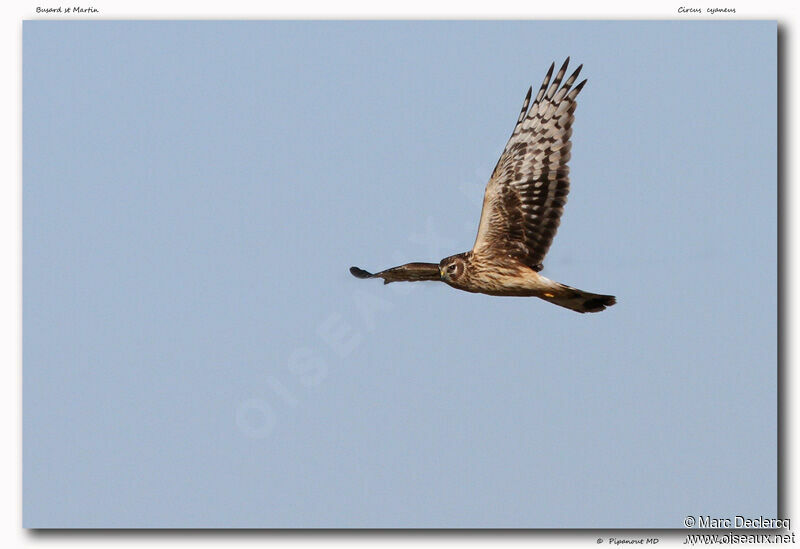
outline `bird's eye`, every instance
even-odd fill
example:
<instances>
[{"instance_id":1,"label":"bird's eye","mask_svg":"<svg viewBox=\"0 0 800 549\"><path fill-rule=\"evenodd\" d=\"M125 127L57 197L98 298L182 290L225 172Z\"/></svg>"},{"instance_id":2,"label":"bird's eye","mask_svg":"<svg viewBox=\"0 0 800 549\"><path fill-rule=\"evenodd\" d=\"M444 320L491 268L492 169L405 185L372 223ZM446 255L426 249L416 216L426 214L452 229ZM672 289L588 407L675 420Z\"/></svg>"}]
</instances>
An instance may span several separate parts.
<instances>
[{"instance_id":1,"label":"bird's eye","mask_svg":"<svg viewBox=\"0 0 800 549\"><path fill-rule=\"evenodd\" d=\"M456 264L454 263L448 266L448 272L454 273L456 270Z\"/></svg>"}]
</instances>

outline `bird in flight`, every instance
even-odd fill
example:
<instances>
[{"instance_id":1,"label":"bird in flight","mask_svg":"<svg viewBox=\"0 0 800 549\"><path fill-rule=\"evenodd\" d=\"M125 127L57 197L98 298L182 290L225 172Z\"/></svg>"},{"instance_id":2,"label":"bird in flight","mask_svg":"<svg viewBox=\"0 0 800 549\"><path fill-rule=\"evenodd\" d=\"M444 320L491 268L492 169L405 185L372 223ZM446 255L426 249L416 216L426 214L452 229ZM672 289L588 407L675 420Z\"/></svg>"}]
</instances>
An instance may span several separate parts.
<instances>
[{"instance_id":1,"label":"bird in flight","mask_svg":"<svg viewBox=\"0 0 800 549\"><path fill-rule=\"evenodd\" d=\"M602 311L616 303L615 296L587 292L553 281L539 274L543 260L550 247L557 230L569 190L568 161L570 157L572 126L577 97L587 80L572 87L581 70L582 65L561 85L569 63L568 57L551 83L555 64L551 66L531 106L532 87L528 91L512 134L486 186L477 237L472 250L445 258L438 263L409 263L373 274L357 267L351 267L350 271L357 279L382 278L385 284L402 281L442 281L457 289L496 296L533 296L581 313Z\"/></svg>"}]
</instances>

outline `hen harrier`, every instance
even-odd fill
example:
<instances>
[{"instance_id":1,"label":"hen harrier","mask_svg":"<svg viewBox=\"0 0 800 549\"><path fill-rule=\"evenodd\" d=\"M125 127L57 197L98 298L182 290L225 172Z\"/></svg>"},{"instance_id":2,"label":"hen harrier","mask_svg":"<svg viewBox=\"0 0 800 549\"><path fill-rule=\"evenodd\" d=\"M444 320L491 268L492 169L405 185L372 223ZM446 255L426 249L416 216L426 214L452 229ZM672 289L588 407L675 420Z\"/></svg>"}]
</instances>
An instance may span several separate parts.
<instances>
[{"instance_id":1,"label":"hen harrier","mask_svg":"<svg viewBox=\"0 0 800 549\"><path fill-rule=\"evenodd\" d=\"M570 139L577 96L585 84L586 79L570 90L581 70L582 65L560 86L569 62L568 57L551 84L554 64L550 68L529 110L532 88L528 90L516 125L486 187L477 237L472 250L442 259L439 264L427 263L410 263L373 274L357 267L351 267L350 272L358 278L383 278L384 284L401 281L442 281L455 288L469 292L501 296L535 296L555 304L581 313L601 311L617 302L614 296L590 293L558 283L538 274L558 227L569 189L568 167L571 145Z\"/></svg>"}]
</instances>

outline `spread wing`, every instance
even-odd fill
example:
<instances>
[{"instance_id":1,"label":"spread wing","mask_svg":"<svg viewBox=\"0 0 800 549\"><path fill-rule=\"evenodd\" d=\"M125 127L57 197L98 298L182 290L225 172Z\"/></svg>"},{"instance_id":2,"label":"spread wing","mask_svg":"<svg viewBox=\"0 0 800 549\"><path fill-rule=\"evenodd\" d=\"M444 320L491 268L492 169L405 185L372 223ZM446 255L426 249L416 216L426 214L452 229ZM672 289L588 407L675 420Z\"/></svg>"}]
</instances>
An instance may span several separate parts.
<instances>
[{"instance_id":1,"label":"spread wing","mask_svg":"<svg viewBox=\"0 0 800 549\"><path fill-rule=\"evenodd\" d=\"M512 257L538 271L557 231L569 189L568 167L571 145L570 139L577 95L585 84L586 80L571 89L581 69L582 65L560 86L569 62L568 57L554 79L550 84L555 65L551 66L529 110L531 88L526 96L518 121L486 187L478 234L472 251L477 255Z\"/></svg>"},{"instance_id":2,"label":"spread wing","mask_svg":"<svg viewBox=\"0 0 800 549\"><path fill-rule=\"evenodd\" d=\"M428 263L411 263L388 269L374 274L357 267L351 267L350 271L353 276L364 279L371 278L382 278L385 284L402 281L441 281L441 277L438 264Z\"/></svg>"}]
</instances>

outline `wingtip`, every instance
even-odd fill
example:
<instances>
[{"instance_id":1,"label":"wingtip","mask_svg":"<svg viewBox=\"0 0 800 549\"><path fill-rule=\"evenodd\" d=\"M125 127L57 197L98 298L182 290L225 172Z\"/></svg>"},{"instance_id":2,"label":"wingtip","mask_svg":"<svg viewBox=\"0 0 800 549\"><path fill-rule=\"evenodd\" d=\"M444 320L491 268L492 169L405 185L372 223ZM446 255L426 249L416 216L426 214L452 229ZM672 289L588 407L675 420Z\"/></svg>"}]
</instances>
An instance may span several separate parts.
<instances>
[{"instance_id":1,"label":"wingtip","mask_svg":"<svg viewBox=\"0 0 800 549\"><path fill-rule=\"evenodd\" d=\"M349 270L351 274L355 277L360 279L364 279L372 277L372 273L357 267L351 266Z\"/></svg>"},{"instance_id":2,"label":"wingtip","mask_svg":"<svg viewBox=\"0 0 800 549\"><path fill-rule=\"evenodd\" d=\"M579 312L586 313L594 313L603 311L617 303L615 296L607 295L599 295L595 297L587 300L583 304L583 309Z\"/></svg>"}]
</instances>

